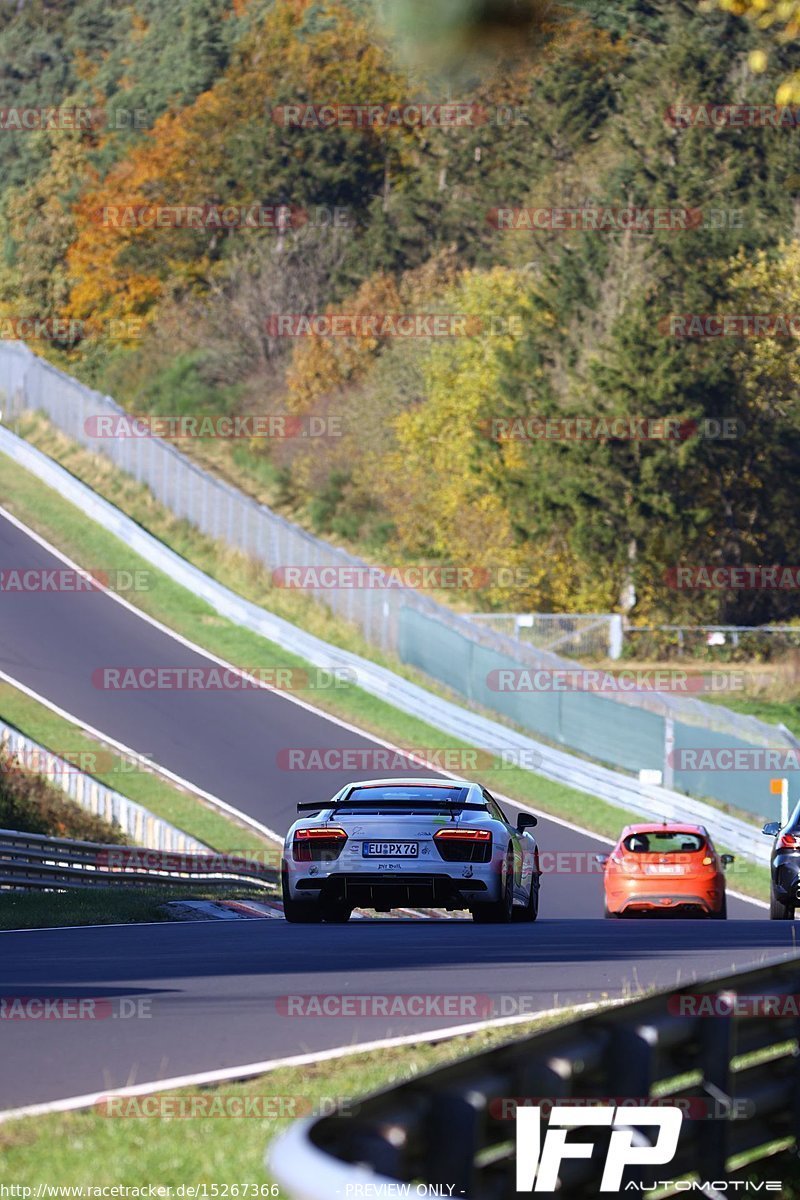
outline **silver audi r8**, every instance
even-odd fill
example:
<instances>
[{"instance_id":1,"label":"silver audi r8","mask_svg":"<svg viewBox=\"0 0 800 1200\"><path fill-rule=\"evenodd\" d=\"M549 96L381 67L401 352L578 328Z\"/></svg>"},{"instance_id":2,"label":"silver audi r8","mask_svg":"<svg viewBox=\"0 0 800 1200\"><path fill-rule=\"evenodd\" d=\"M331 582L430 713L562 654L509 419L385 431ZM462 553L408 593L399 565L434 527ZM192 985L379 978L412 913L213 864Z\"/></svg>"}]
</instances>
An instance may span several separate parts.
<instances>
[{"instance_id":1,"label":"silver audi r8","mask_svg":"<svg viewBox=\"0 0 800 1200\"><path fill-rule=\"evenodd\" d=\"M463 781L397 778L350 783L328 800L297 805L302 816L291 826L285 840L281 869L284 914L289 922L347 922L355 906L386 912L398 907L421 906L452 910L468 909L476 922L536 921L538 913L540 876L537 844L529 829L538 823L534 815L522 812L513 825L494 798L480 785Z\"/></svg>"}]
</instances>

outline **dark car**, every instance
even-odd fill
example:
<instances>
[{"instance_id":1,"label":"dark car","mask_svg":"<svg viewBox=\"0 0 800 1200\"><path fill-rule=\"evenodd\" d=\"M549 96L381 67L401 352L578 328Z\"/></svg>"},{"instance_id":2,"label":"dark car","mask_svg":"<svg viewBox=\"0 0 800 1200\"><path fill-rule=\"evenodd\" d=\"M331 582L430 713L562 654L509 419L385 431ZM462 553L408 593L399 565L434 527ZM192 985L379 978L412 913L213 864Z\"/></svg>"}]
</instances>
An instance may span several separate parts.
<instances>
[{"instance_id":1,"label":"dark car","mask_svg":"<svg viewBox=\"0 0 800 1200\"><path fill-rule=\"evenodd\" d=\"M771 875L770 920L793 920L796 907L800 906L800 806L798 806L785 825L776 821L765 824L762 833L775 838L771 858Z\"/></svg>"}]
</instances>

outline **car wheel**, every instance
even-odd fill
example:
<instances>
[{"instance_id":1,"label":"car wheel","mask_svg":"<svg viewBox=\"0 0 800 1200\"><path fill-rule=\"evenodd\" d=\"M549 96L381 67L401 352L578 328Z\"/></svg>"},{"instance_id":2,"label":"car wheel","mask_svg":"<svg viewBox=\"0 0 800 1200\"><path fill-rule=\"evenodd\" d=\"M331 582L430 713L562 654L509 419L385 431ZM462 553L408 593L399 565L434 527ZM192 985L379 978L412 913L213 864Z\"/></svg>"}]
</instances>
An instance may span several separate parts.
<instances>
[{"instance_id":1,"label":"car wheel","mask_svg":"<svg viewBox=\"0 0 800 1200\"><path fill-rule=\"evenodd\" d=\"M282 893L284 918L291 923L319 923L322 919L322 910L318 901L297 901L290 896L288 885L285 874L282 874Z\"/></svg>"},{"instance_id":2,"label":"car wheel","mask_svg":"<svg viewBox=\"0 0 800 1200\"><path fill-rule=\"evenodd\" d=\"M353 910L353 906L344 902L332 902L327 904L322 904L322 917L325 922L330 923L348 923Z\"/></svg>"},{"instance_id":3,"label":"car wheel","mask_svg":"<svg viewBox=\"0 0 800 1200\"><path fill-rule=\"evenodd\" d=\"M521 922L528 923L536 921L538 916L539 900L539 881L538 876L532 878L529 898L528 903L523 907L512 909L512 920L516 922Z\"/></svg>"},{"instance_id":4,"label":"car wheel","mask_svg":"<svg viewBox=\"0 0 800 1200\"><path fill-rule=\"evenodd\" d=\"M771 891L769 916L771 920L793 920L794 916L794 908L790 905L785 904L777 898Z\"/></svg>"},{"instance_id":5,"label":"car wheel","mask_svg":"<svg viewBox=\"0 0 800 1200\"><path fill-rule=\"evenodd\" d=\"M510 923L514 918L513 899L513 857L509 856L506 861L506 871L502 895L499 900L478 905L472 910L473 921L477 923Z\"/></svg>"},{"instance_id":6,"label":"car wheel","mask_svg":"<svg viewBox=\"0 0 800 1200\"><path fill-rule=\"evenodd\" d=\"M607 919L619 919L620 915L618 912L613 911L608 908L607 901L604 904L604 917Z\"/></svg>"},{"instance_id":7,"label":"car wheel","mask_svg":"<svg viewBox=\"0 0 800 1200\"><path fill-rule=\"evenodd\" d=\"M727 896L724 894L721 906L719 910L710 912L709 915L711 919L722 920L727 919Z\"/></svg>"}]
</instances>

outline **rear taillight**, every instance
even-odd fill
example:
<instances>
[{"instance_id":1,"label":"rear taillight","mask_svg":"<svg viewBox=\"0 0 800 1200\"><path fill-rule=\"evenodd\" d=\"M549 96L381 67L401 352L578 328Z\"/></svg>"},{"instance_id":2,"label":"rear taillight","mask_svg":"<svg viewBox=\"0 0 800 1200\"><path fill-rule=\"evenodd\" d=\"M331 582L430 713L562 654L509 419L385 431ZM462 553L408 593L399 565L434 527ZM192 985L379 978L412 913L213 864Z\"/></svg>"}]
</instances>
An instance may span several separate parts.
<instances>
[{"instance_id":1,"label":"rear taillight","mask_svg":"<svg viewBox=\"0 0 800 1200\"><path fill-rule=\"evenodd\" d=\"M434 833L434 841L441 856L445 861L472 862L487 862L491 860L492 840L491 831L479 829L444 828Z\"/></svg>"},{"instance_id":2,"label":"rear taillight","mask_svg":"<svg viewBox=\"0 0 800 1200\"><path fill-rule=\"evenodd\" d=\"M793 834L782 834L779 838L777 848L780 849L800 849L800 836Z\"/></svg>"},{"instance_id":3,"label":"rear taillight","mask_svg":"<svg viewBox=\"0 0 800 1200\"><path fill-rule=\"evenodd\" d=\"M347 835L343 829L334 827L324 827L297 830L294 835L292 850L294 862L309 862L332 861L338 858L347 840Z\"/></svg>"}]
</instances>

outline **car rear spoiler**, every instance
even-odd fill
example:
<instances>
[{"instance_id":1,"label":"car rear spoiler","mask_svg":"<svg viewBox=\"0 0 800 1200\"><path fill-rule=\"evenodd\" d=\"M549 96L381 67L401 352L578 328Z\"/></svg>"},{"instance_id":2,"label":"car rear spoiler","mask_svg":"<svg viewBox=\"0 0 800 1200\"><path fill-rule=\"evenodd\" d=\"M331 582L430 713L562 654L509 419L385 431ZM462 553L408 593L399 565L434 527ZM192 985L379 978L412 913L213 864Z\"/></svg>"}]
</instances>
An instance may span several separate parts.
<instances>
[{"instance_id":1,"label":"car rear spoiler","mask_svg":"<svg viewBox=\"0 0 800 1200\"><path fill-rule=\"evenodd\" d=\"M348 800L346 796L339 799L319 802L302 802L297 804L297 812L321 811L330 808L337 808L344 805L355 808L407 808L412 807L416 809L424 808L439 811L450 809L482 811L488 811L485 804L458 801L425 799L420 800L396 799Z\"/></svg>"}]
</instances>

